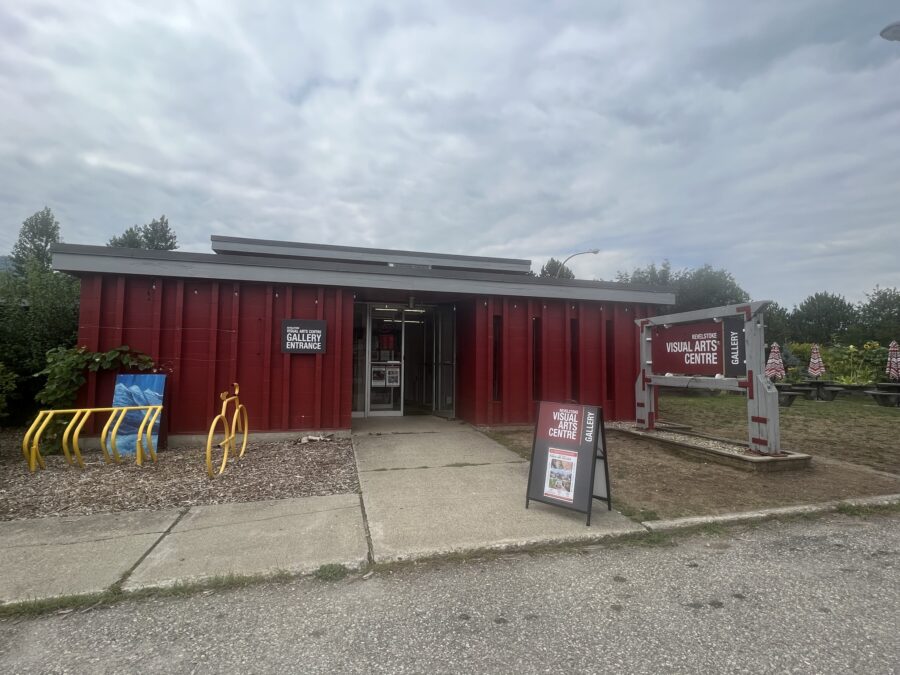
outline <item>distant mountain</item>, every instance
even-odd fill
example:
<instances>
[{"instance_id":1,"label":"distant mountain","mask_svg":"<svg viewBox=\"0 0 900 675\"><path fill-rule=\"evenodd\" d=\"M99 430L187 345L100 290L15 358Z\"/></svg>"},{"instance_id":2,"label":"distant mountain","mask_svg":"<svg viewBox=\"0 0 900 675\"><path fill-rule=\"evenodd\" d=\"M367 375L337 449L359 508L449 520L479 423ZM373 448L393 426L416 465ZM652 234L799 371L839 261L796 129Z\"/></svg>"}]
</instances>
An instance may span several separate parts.
<instances>
[{"instance_id":1,"label":"distant mountain","mask_svg":"<svg viewBox=\"0 0 900 675\"><path fill-rule=\"evenodd\" d=\"M0 256L0 272L10 269L12 264L9 256Z\"/></svg>"}]
</instances>

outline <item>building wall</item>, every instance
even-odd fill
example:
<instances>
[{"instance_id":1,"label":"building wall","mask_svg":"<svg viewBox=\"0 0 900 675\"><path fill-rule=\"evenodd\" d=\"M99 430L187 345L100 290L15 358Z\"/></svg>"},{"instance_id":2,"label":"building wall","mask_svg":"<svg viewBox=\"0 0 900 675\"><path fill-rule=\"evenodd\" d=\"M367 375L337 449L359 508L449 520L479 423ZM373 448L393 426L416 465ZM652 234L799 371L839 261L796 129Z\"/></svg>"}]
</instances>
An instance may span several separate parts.
<instances>
[{"instance_id":1,"label":"building wall","mask_svg":"<svg viewBox=\"0 0 900 675\"><path fill-rule=\"evenodd\" d=\"M168 375L163 424L168 433L204 433L220 408L218 393L239 382L241 402L248 407L251 431L350 428L353 295L345 289L236 282L105 275L98 274L82 277L79 343L94 351L105 351L123 344L150 355ZM281 354L281 320L287 318L325 319L328 323L325 355ZM80 406L110 406L115 376L111 372L90 376L80 395Z\"/></svg>"},{"instance_id":2,"label":"building wall","mask_svg":"<svg viewBox=\"0 0 900 675\"><path fill-rule=\"evenodd\" d=\"M536 400L576 401L585 404L603 406L606 420L634 420L634 384L638 370L638 334L634 320L654 314L654 307L646 305L495 297L480 297L469 303L457 303L458 348L457 352L458 390L457 415L473 424L488 425L533 423Z\"/></svg>"},{"instance_id":3,"label":"building wall","mask_svg":"<svg viewBox=\"0 0 900 675\"><path fill-rule=\"evenodd\" d=\"M79 344L101 352L124 344L150 355L168 375L163 428L167 434L204 433L221 406L217 394L238 381L242 402L247 406L253 431L349 428L351 423L353 293L341 288L94 274L82 277ZM568 401L604 406L606 419L634 419L634 384L638 366L637 330L633 320L651 315L652 306L485 296L457 302L457 416L473 424L486 425L533 423L537 399ZM326 354L322 355L281 354L280 321L288 317L327 320ZM90 375L78 402L84 406L109 406L115 377L111 372Z\"/></svg>"}]
</instances>

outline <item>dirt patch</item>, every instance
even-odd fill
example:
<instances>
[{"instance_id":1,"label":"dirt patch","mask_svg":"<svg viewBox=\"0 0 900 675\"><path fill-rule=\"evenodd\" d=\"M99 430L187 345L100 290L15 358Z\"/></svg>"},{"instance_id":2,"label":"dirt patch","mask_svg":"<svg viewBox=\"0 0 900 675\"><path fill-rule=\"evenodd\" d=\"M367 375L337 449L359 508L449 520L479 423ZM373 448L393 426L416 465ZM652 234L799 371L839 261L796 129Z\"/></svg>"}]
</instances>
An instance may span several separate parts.
<instances>
[{"instance_id":1,"label":"dirt patch","mask_svg":"<svg viewBox=\"0 0 900 675\"><path fill-rule=\"evenodd\" d=\"M658 444L607 429L610 475L614 508L642 520L723 513L876 495L900 493L900 477L880 475L866 468L828 461L813 461L812 469L771 473L752 473L709 462L691 460L670 453ZM491 437L525 458L530 458L532 431L489 431Z\"/></svg>"},{"instance_id":2,"label":"dirt patch","mask_svg":"<svg viewBox=\"0 0 900 675\"><path fill-rule=\"evenodd\" d=\"M30 474L20 453L10 452L10 444L5 444L0 463L0 520L63 515L80 515L103 512L163 509L177 507L360 492L350 439L336 439L329 442L312 442L304 444L294 441L249 444L243 459L229 464L223 474L211 480L206 474L205 451L197 447L159 451L158 462L138 467L130 460L117 465L105 464L99 452L84 453L85 469L69 467L61 455L46 456L47 469Z\"/></svg>"}]
</instances>

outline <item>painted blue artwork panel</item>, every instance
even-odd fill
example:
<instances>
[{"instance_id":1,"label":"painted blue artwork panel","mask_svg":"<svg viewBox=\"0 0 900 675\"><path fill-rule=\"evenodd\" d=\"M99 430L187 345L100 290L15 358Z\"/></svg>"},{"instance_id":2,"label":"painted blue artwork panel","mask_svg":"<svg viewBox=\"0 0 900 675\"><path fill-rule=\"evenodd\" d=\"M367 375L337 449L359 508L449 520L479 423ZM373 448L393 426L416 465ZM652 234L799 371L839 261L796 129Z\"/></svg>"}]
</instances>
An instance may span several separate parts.
<instances>
[{"instance_id":1,"label":"painted blue artwork panel","mask_svg":"<svg viewBox=\"0 0 900 675\"><path fill-rule=\"evenodd\" d=\"M118 374L116 380L112 406L117 407L156 405L162 405L166 378L165 374ZM117 434L117 448L120 455L132 455L136 453L138 429L144 417L144 411L131 411L126 414ZM161 414L155 422L152 432L152 437L154 448L158 448L158 436Z\"/></svg>"}]
</instances>

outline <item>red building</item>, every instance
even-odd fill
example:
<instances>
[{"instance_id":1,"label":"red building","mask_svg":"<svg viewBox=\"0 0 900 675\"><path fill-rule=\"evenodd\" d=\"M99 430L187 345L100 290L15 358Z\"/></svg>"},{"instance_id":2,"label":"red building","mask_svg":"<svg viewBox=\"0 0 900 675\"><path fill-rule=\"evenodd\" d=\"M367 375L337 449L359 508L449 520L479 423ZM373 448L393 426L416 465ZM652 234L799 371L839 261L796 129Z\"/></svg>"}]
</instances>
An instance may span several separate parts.
<instances>
[{"instance_id":1,"label":"red building","mask_svg":"<svg viewBox=\"0 0 900 675\"><path fill-rule=\"evenodd\" d=\"M478 257L307 244L212 236L213 254L153 251L61 244L54 247L54 268L81 278L79 344L98 352L124 344L150 355L168 374L164 423L170 434L205 433L219 405L217 394L239 381L254 432L350 428L352 417L425 413L456 417L477 425L533 423L536 400L569 400L603 406L607 419L633 419L638 355L636 319L652 315L658 306L674 303L673 294L631 284L532 278L529 260ZM91 376L80 398L84 406L108 405L112 397L113 375ZM316 344L319 329L323 329L321 346Z\"/></svg>"}]
</instances>

